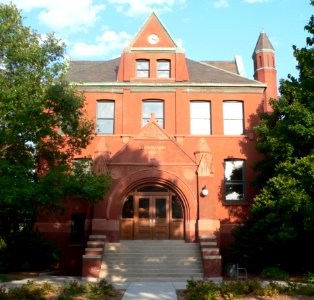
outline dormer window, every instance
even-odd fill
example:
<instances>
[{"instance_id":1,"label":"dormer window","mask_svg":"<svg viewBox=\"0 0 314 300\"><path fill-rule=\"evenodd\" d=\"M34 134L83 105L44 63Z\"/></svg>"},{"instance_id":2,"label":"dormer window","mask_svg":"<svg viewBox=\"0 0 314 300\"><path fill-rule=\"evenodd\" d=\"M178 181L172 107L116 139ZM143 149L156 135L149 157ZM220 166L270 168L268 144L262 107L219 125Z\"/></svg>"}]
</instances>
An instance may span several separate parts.
<instances>
[{"instance_id":1,"label":"dormer window","mask_svg":"<svg viewBox=\"0 0 314 300\"><path fill-rule=\"evenodd\" d=\"M157 78L170 78L170 60L163 59L161 60L157 60Z\"/></svg>"},{"instance_id":2,"label":"dormer window","mask_svg":"<svg viewBox=\"0 0 314 300\"><path fill-rule=\"evenodd\" d=\"M136 77L141 78L147 78L149 77L150 69L149 60L143 59L138 59L140 60L136 60Z\"/></svg>"}]
</instances>

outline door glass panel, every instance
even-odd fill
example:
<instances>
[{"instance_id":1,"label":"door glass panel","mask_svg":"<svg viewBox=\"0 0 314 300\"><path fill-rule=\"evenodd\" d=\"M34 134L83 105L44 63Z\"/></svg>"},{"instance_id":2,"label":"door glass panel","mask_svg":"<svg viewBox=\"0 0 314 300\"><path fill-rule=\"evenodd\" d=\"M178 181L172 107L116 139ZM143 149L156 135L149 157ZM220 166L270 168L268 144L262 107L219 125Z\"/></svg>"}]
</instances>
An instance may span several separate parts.
<instances>
[{"instance_id":1,"label":"door glass panel","mask_svg":"<svg viewBox=\"0 0 314 300\"><path fill-rule=\"evenodd\" d=\"M155 216L156 214L156 218L166 218L167 213L166 210L166 199L164 198L156 198L156 208L155 206L156 211Z\"/></svg>"},{"instance_id":2,"label":"door glass panel","mask_svg":"<svg viewBox=\"0 0 314 300\"><path fill-rule=\"evenodd\" d=\"M139 218L143 218L148 219L150 217L149 208L150 208L149 205L150 199L148 198L140 198L139 201L139 211L138 216Z\"/></svg>"},{"instance_id":3,"label":"door glass panel","mask_svg":"<svg viewBox=\"0 0 314 300\"><path fill-rule=\"evenodd\" d=\"M133 218L134 216L134 202L133 197L134 196L130 195L125 202L123 207L122 214L122 218Z\"/></svg>"},{"instance_id":4,"label":"door glass panel","mask_svg":"<svg viewBox=\"0 0 314 300\"><path fill-rule=\"evenodd\" d=\"M183 214L182 207L180 201L176 196L172 196L172 219L183 219Z\"/></svg>"}]
</instances>

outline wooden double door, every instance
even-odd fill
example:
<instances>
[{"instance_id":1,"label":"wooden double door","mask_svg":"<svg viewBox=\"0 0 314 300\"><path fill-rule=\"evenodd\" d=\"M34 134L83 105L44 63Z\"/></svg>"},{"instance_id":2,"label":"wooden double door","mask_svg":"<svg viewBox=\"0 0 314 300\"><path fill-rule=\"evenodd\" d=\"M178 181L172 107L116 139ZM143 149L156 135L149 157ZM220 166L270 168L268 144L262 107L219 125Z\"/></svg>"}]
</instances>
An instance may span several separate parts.
<instances>
[{"instance_id":1,"label":"wooden double door","mask_svg":"<svg viewBox=\"0 0 314 300\"><path fill-rule=\"evenodd\" d=\"M129 196L124 205L122 215L120 230L121 239L183 239L184 235L183 231L184 229L184 223L182 206L179 200L175 195L158 193L153 194L137 193Z\"/></svg>"}]
</instances>

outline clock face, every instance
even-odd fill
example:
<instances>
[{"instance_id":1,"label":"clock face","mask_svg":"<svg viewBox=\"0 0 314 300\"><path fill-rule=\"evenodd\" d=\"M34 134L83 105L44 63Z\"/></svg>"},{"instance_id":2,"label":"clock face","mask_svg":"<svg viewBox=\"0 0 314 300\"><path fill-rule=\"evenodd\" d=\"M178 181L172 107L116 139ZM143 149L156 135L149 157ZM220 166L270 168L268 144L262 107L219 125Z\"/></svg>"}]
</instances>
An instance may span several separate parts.
<instances>
[{"instance_id":1,"label":"clock face","mask_svg":"<svg viewBox=\"0 0 314 300\"><path fill-rule=\"evenodd\" d=\"M158 35L154 34L150 34L147 39L150 44L157 44L159 42L159 38Z\"/></svg>"}]
</instances>

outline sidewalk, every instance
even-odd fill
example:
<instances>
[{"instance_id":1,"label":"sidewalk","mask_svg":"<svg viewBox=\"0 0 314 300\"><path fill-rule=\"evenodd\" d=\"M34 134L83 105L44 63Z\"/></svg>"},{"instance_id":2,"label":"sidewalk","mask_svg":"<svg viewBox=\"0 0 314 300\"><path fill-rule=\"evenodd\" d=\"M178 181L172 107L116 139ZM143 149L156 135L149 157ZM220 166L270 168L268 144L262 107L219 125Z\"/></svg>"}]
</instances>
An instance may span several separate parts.
<instances>
[{"instance_id":1,"label":"sidewalk","mask_svg":"<svg viewBox=\"0 0 314 300\"><path fill-rule=\"evenodd\" d=\"M122 300L162 300L177 300L176 291L178 289L184 289L187 283L175 282L135 282L129 284L123 297Z\"/></svg>"}]
</instances>

